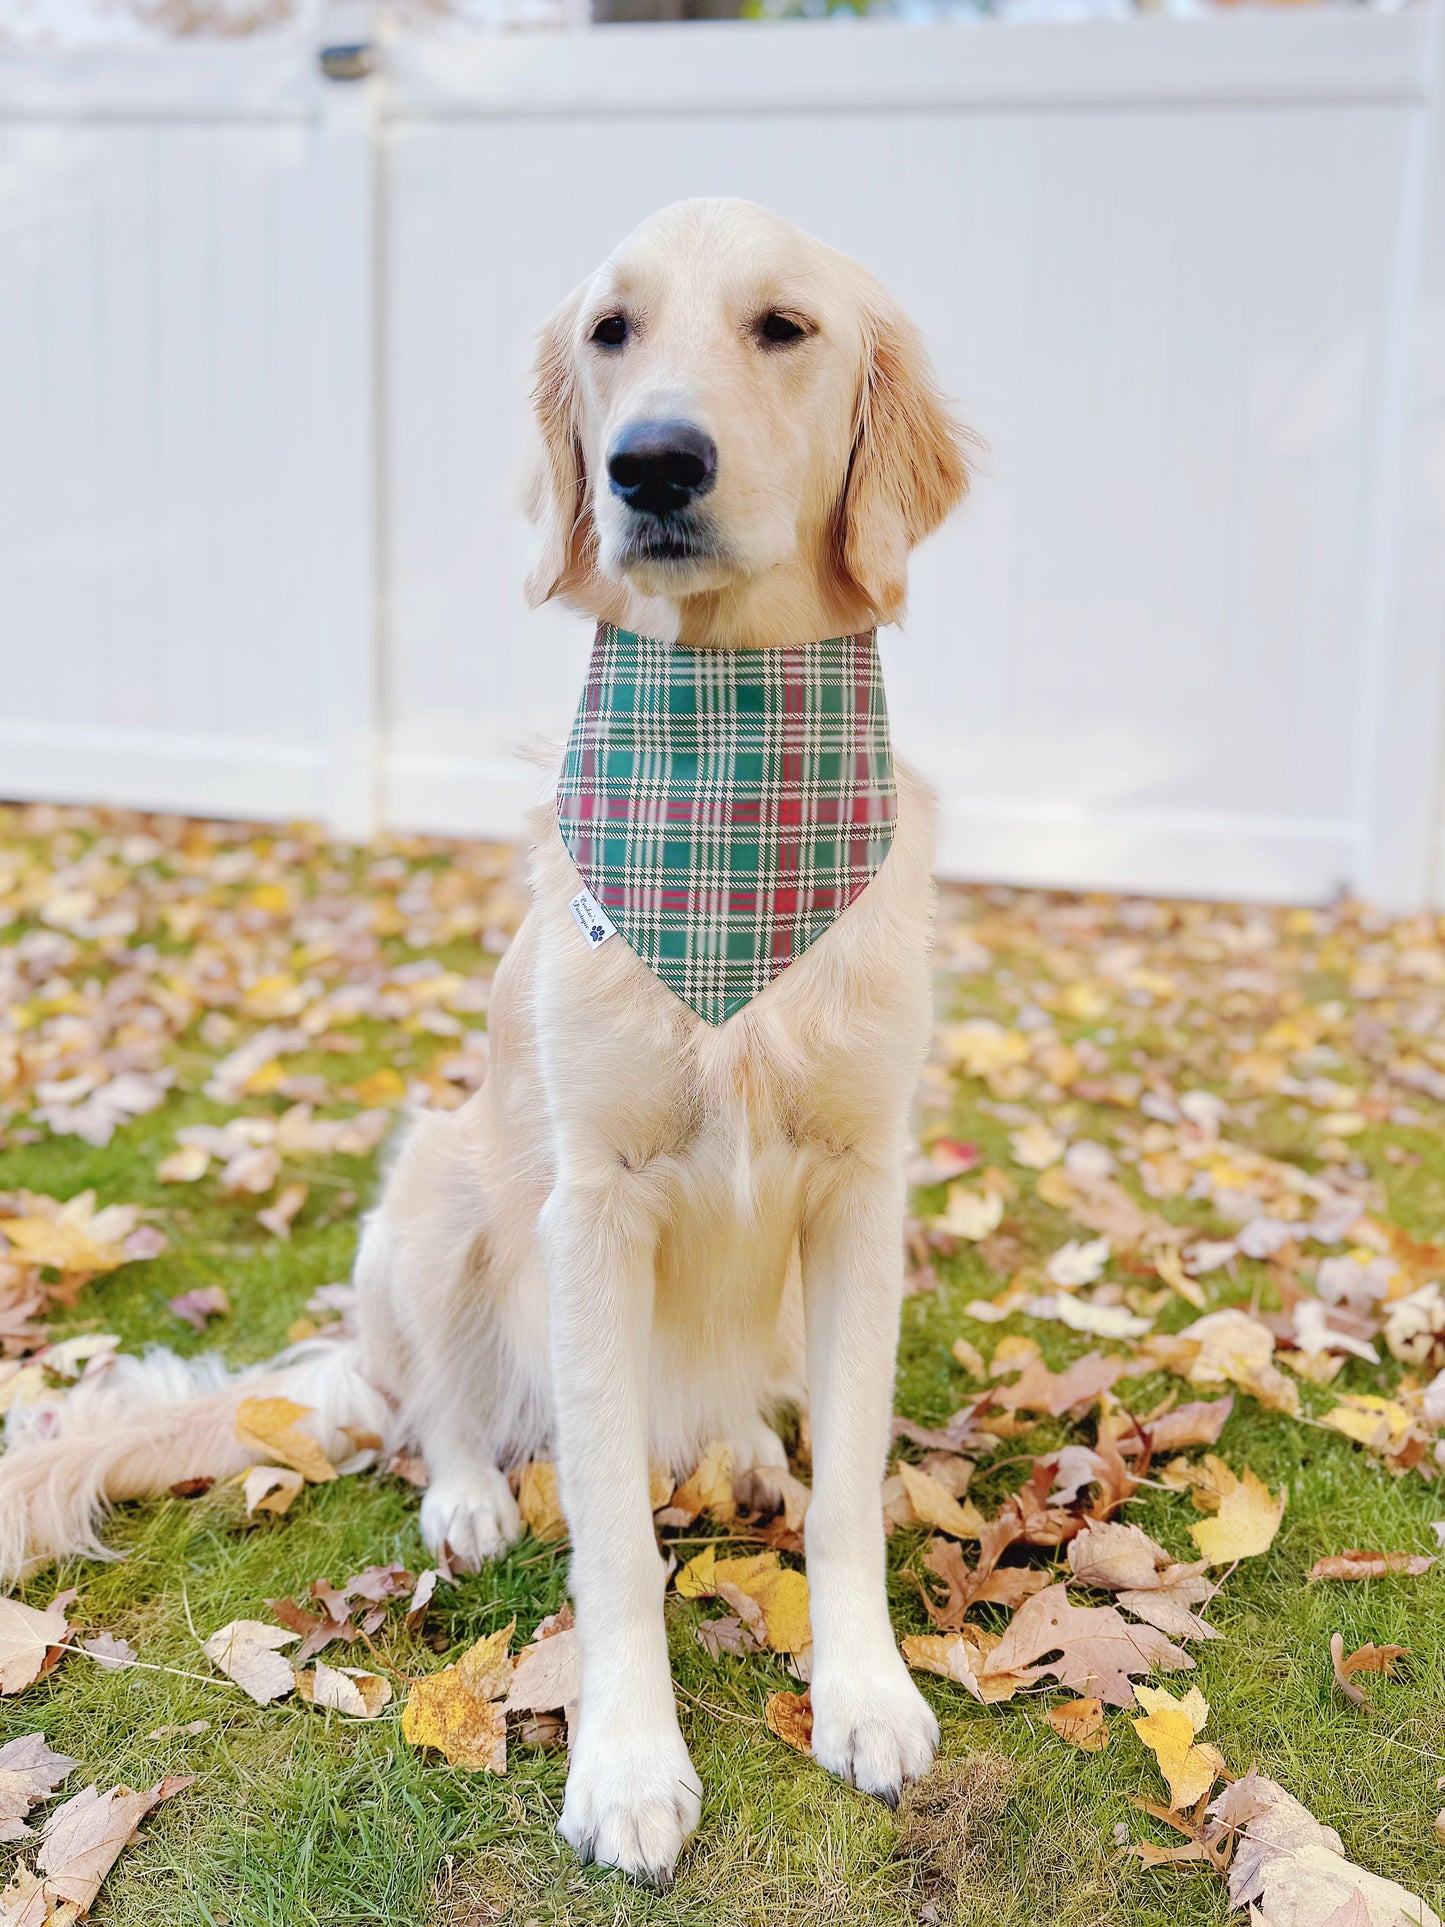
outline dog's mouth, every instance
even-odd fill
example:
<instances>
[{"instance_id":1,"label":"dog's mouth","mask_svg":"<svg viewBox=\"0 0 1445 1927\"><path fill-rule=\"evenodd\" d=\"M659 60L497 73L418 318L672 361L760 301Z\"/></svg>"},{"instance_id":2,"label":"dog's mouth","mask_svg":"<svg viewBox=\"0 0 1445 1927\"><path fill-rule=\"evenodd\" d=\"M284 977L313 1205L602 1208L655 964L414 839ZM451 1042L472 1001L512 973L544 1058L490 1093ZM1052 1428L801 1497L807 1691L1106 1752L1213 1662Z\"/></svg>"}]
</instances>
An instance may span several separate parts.
<instances>
[{"instance_id":1,"label":"dog's mouth","mask_svg":"<svg viewBox=\"0 0 1445 1927\"><path fill-rule=\"evenodd\" d=\"M661 516L633 511L629 515L618 558L620 567L660 567L683 570L700 565L711 567L727 564L729 558L711 523L701 516L672 514Z\"/></svg>"}]
</instances>

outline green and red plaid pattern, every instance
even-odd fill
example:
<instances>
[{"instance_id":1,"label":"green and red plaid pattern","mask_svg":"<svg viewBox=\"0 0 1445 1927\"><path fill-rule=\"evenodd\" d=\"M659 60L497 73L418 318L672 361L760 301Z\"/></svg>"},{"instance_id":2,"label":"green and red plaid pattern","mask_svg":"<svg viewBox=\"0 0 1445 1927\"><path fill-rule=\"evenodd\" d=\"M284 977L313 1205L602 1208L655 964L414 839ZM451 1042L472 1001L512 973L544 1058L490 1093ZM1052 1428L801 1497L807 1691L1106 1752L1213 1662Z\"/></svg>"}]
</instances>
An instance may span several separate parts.
<instances>
[{"instance_id":1,"label":"green and red plaid pattern","mask_svg":"<svg viewBox=\"0 0 1445 1927\"><path fill-rule=\"evenodd\" d=\"M683 1001L711 1024L723 1023L818 939L877 873L892 847L897 801L881 669L872 632L779 649L691 649L599 625L586 683L570 736L558 789L560 835L582 878L627 943Z\"/></svg>"}]
</instances>

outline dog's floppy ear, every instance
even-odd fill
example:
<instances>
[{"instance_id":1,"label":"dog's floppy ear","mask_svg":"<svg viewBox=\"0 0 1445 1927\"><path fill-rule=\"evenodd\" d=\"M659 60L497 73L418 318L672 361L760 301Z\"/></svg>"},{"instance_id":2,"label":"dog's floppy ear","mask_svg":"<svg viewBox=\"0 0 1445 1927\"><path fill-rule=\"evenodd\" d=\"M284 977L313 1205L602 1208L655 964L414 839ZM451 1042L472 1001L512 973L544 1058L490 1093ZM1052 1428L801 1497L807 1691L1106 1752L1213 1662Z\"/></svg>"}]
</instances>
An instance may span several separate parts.
<instances>
[{"instance_id":1,"label":"dog's floppy ear","mask_svg":"<svg viewBox=\"0 0 1445 1927\"><path fill-rule=\"evenodd\" d=\"M864 371L857 404L850 462L837 517L835 556L842 579L869 605L881 623L899 619L906 601L907 560L913 547L940 524L967 492L969 477L965 454L974 439L954 418L940 390L916 327L886 301L875 308L866 325Z\"/></svg>"},{"instance_id":2,"label":"dog's floppy ear","mask_svg":"<svg viewBox=\"0 0 1445 1927\"><path fill-rule=\"evenodd\" d=\"M534 369L533 404L541 439L528 488L527 508L542 537L538 561L526 584L528 603L535 608L587 572L595 536L588 497L588 484L580 432L573 336L581 294L578 289L549 320L539 334Z\"/></svg>"}]
</instances>

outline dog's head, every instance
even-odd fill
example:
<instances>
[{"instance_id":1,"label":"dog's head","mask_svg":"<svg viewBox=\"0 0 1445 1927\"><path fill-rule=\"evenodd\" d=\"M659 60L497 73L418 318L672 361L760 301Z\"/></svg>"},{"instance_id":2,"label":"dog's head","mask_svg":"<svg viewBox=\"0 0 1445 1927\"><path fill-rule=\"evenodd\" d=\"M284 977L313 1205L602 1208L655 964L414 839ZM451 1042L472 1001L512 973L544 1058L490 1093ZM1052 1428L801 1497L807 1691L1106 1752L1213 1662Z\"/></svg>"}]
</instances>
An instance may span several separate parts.
<instances>
[{"instance_id":1,"label":"dog's head","mask_svg":"<svg viewBox=\"0 0 1445 1927\"><path fill-rule=\"evenodd\" d=\"M820 604L887 622L903 611L908 553L954 508L966 489L965 435L943 402L916 331L874 279L853 262L750 203L716 200L679 203L647 221L564 304L540 336L535 395L543 448L532 500L544 547L528 591L535 605L558 593L583 605L596 600L597 577L672 602L738 591L784 573L813 579Z\"/></svg>"}]
</instances>

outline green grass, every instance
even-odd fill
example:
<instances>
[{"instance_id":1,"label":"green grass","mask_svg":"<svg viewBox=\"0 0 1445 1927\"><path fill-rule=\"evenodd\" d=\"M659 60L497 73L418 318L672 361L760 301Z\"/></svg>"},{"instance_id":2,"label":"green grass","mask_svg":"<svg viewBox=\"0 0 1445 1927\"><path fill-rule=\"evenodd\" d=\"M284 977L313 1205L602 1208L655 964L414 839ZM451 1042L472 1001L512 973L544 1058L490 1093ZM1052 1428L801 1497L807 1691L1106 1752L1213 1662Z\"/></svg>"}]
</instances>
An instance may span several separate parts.
<instances>
[{"instance_id":1,"label":"green grass","mask_svg":"<svg viewBox=\"0 0 1445 1927\"><path fill-rule=\"evenodd\" d=\"M924 1682L943 1726L945 1760L993 1752L1017 1768L1003 1812L982 1826L958 1896L902 1851L899 1819L782 1748L761 1724L766 1695L792 1683L778 1664L757 1657L709 1659L694 1637L700 1607L670 1597L669 1626L684 1730L707 1789L702 1826L666 1898L574 1864L552 1835L565 1777L563 1759L515 1747L505 1780L453 1771L402 1743L395 1711L368 1727L286 1702L259 1709L231 1689L157 1670L106 1674L78 1654L0 1713L0 1737L39 1727L98 1781L145 1784L168 1772L195 1773L197 1785L164 1809L114 1871L95 1915L123 1927L361 1927L474 1922L718 1922L720 1927L930 1918L980 1927L1165 1927L1226 1919L1224 1890L1207 1872L1153 1872L1117 1854L1115 1827L1162 1836L1127 1800L1159 1791L1151 1762L1119 1715L1108 1751L1091 1757L1063 1747L1030 1701L985 1709L945 1682ZM1292 1496L1273 1550L1235 1571L1210 1610L1222 1638L1198 1649L1197 1681L1212 1705L1209 1733L1238 1771L1256 1761L1308 1802L1363 1863L1445 1903L1445 1860L1431 1830L1445 1758L1445 1597L1437 1577L1309 1589L1303 1579L1315 1557L1353 1543L1425 1548L1440 1495L1420 1479L1394 1480L1342 1437L1269 1415L1242 1399L1219 1448ZM414 1494L397 1480L364 1477L306 1490L286 1518L247 1525L234 1489L122 1511L111 1532L119 1563L75 1563L58 1580L81 1587L80 1620L127 1635L150 1664L206 1674L186 1614L203 1634L233 1617L265 1615L265 1600L379 1561L423 1562ZM67 1329L114 1329L135 1346L161 1335L189 1350L203 1344L165 1311L164 1298L193 1284L223 1279L235 1302L236 1356L264 1353L319 1284L344 1274L354 1225L311 1219L284 1247L196 1197L169 1254L86 1290ZM991 1282L971 1257L939 1291L905 1305L899 1408L927 1421L946 1417L968 1390L946 1347L959 1330L989 1340L958 1308ZM441 1593L430 1625L457 1644L516 1617L524 1633L565 1596L565 1553L526 1540L498 1565ZM170 1130L150 1118L101 1151L47 1142L7 1156L6 1182L65 1192L93 1183L103 1199L147 1201ZM1357 1709L1332 1692L1327 1648L1331 1632L1411 1648L1401 1679L1372 1686L1373 1708ZM918 1563L919 1535L897 1534L891 1548L893 1617L900 1633L927 1625L908 1569ZM1153 1492L1129 1514L1181 1558L1190 1555L1187 1502ZM378 1663L405 1678L436 1663L421 1640L402 1633L379 1645ZM155 1728L209 1719L205 1736L148 1739ZM984 1505L1009 1483L1006 1470L976 1484ZM24 1595L42 1604L55 1583L49 1574Z\"/></svg>"},{"instance_id":2,"label":"green grass","mask_svg":"<svg viewBox=\"0 0 1445 1927\"><path fill-rule=\"evenodd\" d=\"M312 1711L294 1698L260 1709L211 1672L195 1640L234 1617L267 1617L266 1601L389 1559L425 1565L411 1487L374 1474L304 1490L286 1518L246 1521L235 1487L121 1510L108 1535L121 1558L38 1576L23 1595L41 1605L62 1585L80 1588L75 1621L130 1637L148 1669L106 1673L78 1652L0 1711L0 1740L37 1728L82 1763L73 1783L145 1785L166 1773L195 1774L195 1786L162 1808L112 1871L93 1917L124 1927L462 1927L467 1923L820 1927L864 1921L939 1927L1203 1927L1229 1918L1224 1886L1210 1871L1145 1870L1120 1841L1173 1838L1129 1803L1162 1792L1156 1768L1120 1713L1107 1750L1091 1757L1065 1746L1041 1717L1050 1695L984 1708L944 1681L922 1681L942 1724L945 1763L969 1762L940 1850L914 1820L844 1788L775 1740L762 1721L767 1695L796 1682L766 1656L708 1658L694 1630L716 1608L668 1596L667 1616L682 1725L706 1789L702 1823L666 1896L576 1864L554 1835L566 1758L514 1746L506 1778L456 1771L401 1741L398 1701L371 1726ZM1445 1852L1432 1830L1445 1758L1445 1590L1439 1576L1307 1587L1314 1559L1353 1545L1431 1551L1445 1495L1417 1474L1398 1480L1337 1433L1271 1414L1241 1395L1218 1450L1291 1496L1276 1544L1231 1574L1208 1613L1222 1637L1194 1648L1213 1741L1237 1773L1257 1762L1339 1831L1351 1856L1445 1907ZM221 1345L236 1363L274 1352L316 1286L347 1276L359 1213L377 1185L376 1160L307 1167L312 1193L287 1245L255 1224L255 1202L226 1203L213 1183L163 1187L153 1174L180 1124L225 1113L184 1090L98 1151L70 1139L10 1146L0 1185L160 1208L170 1250L87 1287L58 1331L113 1330L133 1349L160 1339L188 1352ZM897 1405L925 1423L945 1419L974 1389L948 1349L961 1333L988 1352L1001 1332L1030 1331L1056 1366L1085 1344L1017 1317L1001 1327L970 1322L962 1308L1002 1283L975 1247L940 1262L940 1288L905 1303ZM526 1539L494 1567L439 1591L423 1636L386 1628L369 1663L403 1683L515 1615L524 1636L566 1596L566 1550ZM1430 1129L1375 1124L1353 1145L1385 1188L1391 1220L1423 1239L1445 1223L1445 1152ZM1328 1641L1337 1630L1350 1648L1369 1640L1410 1649L1397 1678L1370 1682L1371 1706L1351 1706L1332 1689ZM928 1629L915 1578L926 1536L902 1531L890 1543L890 1595L898 1633ZM1181 1559L1192 1555L1187 1498L1152 1489L1127 1514ZM978 1084L959 1085L947 1124L1005 1164L1008 1137ZM1005 1228L1036 1254L1076 1231L1016 1172L1022 1191ZM1259 1106L1248 1141L1307 1163L1313 1139L1295 1111L1273 1099ZM1024 1471L1018 1456L1057 1444L1066 1428L1047 1422L976 1477L973 1494L988 1512ZM169 1314L167 1297L212 1282L226 1286L234 1314L198 1336ZM1006 1012L993 977L968 980L962 1008ZM1076 1106L1079 1134L1108 1135L1118 1115ZM1147 1410L1169 1381L1124 1381L1130 1405ZM386 1062L387 1040L377 1032L346 1075ZM1245 1266L1225 1295L1236 1300L1267 1281L1263 1268ZM1352 1362L1339 1385L1380 1390L1380 1375ZM1208 1211L1166 1203L1161 1211L1199 1226ZM198 1719L211 1723L203 1735L150 1736ZM1302 1387L1307 1411L1322 1412L1329 1395Z\"/></svg>"}]
</instances>

